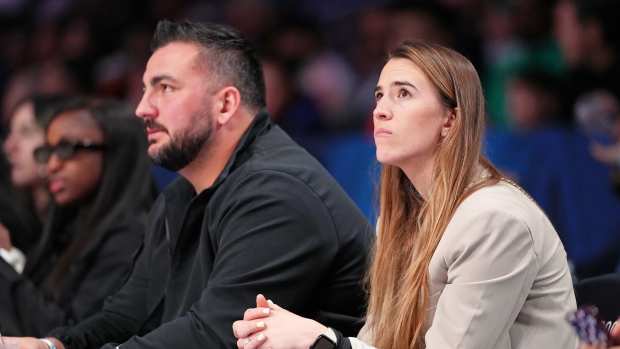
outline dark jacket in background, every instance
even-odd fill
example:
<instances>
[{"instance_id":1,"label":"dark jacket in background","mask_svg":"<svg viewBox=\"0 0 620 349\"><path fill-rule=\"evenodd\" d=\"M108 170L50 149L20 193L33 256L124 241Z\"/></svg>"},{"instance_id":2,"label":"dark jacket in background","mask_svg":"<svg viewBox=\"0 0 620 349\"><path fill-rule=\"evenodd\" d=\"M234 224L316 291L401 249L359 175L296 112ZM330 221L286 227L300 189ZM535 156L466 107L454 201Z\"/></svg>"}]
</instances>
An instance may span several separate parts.
<instances>
[{"instance_id":1,"label":"dark jacket in background","mask_svg":"<svg viewBox=\"0 0 620 349\"><path fill-rule=\"evenodd\" d=\"M131 270L131 257L141 242L144 230L144 217L135 217L131 220L118 222L109 228L83 232L71 232L69 228L61 232L49 233L43 236L40 246L45 246L44 250L28 259L26 268L23 275L18 274L4 261L0 259L0 325L3 335L40 337L57 327L75 323L101 310L105 298L119 289ZM60 289L52 289L47 283L47 278L70 241L78 234L96 234L72 262L68 273L63 276Z\"/></svg>"},{"instance_id":2,"label":"dark jacket in background","mask_svg":"<svg viewBox=\"0 0 620 349\"><path fill-rule=\"evenodd\" d=\"M68 349L95 348L109 342L122 343L120 348L231 348L236 346L231 327L234 320L241 319L246 308L255 306L255 295L260 292L290 310L341 330L347 335L355 335L361 326L366 303L362 285L374 232L356 206L320 164L261 113L242 138L227 165L212 187L196 195L190 183L181 178L171 185L158 199L151 212L146 236L130 277L119 293L109 299L101 313L73 327L54 331L51 335L60 338Z\"/></svg>"}]
</instances>

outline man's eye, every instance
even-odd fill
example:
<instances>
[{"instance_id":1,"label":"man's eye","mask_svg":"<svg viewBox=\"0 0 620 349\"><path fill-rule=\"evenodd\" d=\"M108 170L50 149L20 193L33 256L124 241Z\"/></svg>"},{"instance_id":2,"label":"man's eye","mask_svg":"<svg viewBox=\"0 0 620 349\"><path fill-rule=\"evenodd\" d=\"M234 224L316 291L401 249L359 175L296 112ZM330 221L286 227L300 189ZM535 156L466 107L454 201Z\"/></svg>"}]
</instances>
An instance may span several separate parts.
<instances>
[{"instance_id":1,"label":"man's eye","mask_svg":"<svg viewBox=\"0 0 620 349\"><path fill-rule=\"evenodd\" d=\"M173 91L173 87L170 85L166 84L162 84L161 87L162 91L166 92L170 92Z\"/></svg>"}]
</instances>

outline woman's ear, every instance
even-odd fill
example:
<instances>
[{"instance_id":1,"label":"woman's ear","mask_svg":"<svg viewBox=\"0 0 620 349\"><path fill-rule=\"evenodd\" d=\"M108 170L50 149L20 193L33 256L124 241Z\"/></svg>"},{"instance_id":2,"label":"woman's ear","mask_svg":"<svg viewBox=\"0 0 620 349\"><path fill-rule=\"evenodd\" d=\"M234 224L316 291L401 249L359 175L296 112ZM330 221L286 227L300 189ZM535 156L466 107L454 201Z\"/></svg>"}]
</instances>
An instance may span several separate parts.
<instances>
[{"instance_id":1,"label":"woman's ear","mask_svg":"<svg viewBox=\"0 0 620 349\"><path fill-rule=\"evenodd\" d=\"M446 137L454 124L454 122L456 119L457 108L452 108L448 110L447 109L447 114L445 117L444 123L443 123L441 131L441 135L442 137Z\"/></svg>"}]
</instances>

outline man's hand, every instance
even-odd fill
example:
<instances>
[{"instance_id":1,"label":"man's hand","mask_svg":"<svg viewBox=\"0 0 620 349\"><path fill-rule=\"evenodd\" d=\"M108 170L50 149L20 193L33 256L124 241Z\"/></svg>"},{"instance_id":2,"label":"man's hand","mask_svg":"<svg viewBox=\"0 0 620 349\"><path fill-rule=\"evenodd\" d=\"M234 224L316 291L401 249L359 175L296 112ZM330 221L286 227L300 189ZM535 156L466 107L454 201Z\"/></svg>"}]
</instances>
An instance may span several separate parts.
<instances>
[{"instance_id":1,"label":"man's hand","mask_svg":"<svg viewBox=\"0 0 620 349\"><path fill-rule=\"evenodd\" d=\"M8 230L4 225L0 223L0 248L3 249L7 250L7 251L12 249L12 244L9 231Z\"/></svg>"},{"instance_id":2,"label":"man's hand","mask_svg":"<svg viewBox=\"0 0 620 349\"><path fill-rule=\"evenodd\" d=\"M49 349L46 343L37 338L29 337L2 337L5 346L0 349ZM53 342L57 349L65 349L63 344L55 338L46 338ZM0 342L0 346L2 345Z\"/></svg>"}]
</instances>

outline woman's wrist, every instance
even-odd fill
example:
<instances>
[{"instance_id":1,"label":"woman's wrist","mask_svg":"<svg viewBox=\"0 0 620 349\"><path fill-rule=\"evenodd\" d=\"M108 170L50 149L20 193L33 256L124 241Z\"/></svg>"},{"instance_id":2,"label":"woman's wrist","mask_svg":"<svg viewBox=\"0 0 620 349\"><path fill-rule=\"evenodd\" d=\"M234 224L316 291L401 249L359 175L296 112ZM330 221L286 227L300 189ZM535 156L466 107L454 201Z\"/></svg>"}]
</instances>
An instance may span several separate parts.
<instances>
[{"instance_id":1,"label":"woman's wrist","mask_svg":"<svg viewBox=\"0 0 620 349\"><path fill-rule=\"evenodd\" d=\"M313 325L309 325L307 329L304 333L299 343L300 345L297 349L306 349L310 347L321 334L328 333L326 332L330 329L316 321L312 320L309 322Z\"/></svg>"}]
</instances>

